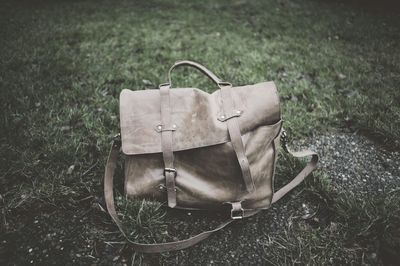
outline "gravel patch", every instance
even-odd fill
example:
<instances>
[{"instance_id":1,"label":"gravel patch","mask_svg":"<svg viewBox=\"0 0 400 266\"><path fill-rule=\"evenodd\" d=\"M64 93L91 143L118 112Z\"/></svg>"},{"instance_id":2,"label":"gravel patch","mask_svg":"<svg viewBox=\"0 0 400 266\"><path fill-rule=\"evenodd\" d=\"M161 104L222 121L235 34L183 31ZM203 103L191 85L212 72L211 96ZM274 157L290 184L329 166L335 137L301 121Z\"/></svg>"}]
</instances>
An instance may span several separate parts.
<instances>
[{"instance_id":1,"label":"gravel patch","mask_svg":"<svg viewBox=\"0 0 400 266\"><path fill-rule=\"evenodd\" d=\"M307 146L319 153L320 157L320 164L319 168L328 174L332 180L334 185L347 192L361 195L367 193L377 193L388 192L400 189L400 153L397 151L386 151L382 149L369 139L354 133L339 133L335 132L319 136L305 143L299 144L302 146Z\"/></svg>"}]
</instances>

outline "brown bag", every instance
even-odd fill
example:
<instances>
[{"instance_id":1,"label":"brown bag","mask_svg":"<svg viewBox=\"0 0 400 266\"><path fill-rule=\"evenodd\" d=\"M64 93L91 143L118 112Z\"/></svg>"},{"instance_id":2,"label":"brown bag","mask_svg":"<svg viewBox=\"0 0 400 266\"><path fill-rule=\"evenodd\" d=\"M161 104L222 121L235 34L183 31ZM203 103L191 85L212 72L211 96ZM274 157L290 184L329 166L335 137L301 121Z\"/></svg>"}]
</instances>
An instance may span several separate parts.
<instances>
[{"instance_id":1,"label":"brown bag","mask_svg":"<svg viewBox=\"0 0 400 266\"><path fill-rule=\"evenodd\" d=\"M135 251L150 253L183 249L196 244L235 220L253 215L263 209L267 209L275 202L297 185L317 167L318 155L312 151L290 152L297 157L311 156L311 160L302 171L288 184L275 193L273 188L275 168L280 140L283 135L281 114L278 94L274 82L265 82L252 85L233 87L230 83L222 81L202 65L191 61L178 61L169 69L169 83L161 84L158 89L134 91L124 89L120 95L120 107L121 139L116 138L113 143L106 167L104 185L107 208L112 218ZM121 145L125 160L125 189L127 197L153 199L168 203L168 207L193 210L208 209L220 209L228 204L231 208L231 217L215 229L181 241L157 244L142 244L129 240L116 213L113 196L113 175ZM182 88L172 89L171 72L174 68L185 65L197 68L211 79L220 89L210 94L195 88Z\"/></svg>"}]
</instances>

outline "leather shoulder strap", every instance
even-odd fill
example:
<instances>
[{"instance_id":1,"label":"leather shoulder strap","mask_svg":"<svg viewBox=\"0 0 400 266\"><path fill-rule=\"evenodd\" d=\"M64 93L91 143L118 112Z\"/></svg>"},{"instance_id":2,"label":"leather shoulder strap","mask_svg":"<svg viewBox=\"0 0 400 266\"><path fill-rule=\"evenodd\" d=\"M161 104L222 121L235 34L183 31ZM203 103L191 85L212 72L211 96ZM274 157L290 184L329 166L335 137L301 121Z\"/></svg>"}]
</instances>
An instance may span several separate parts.
<instances>
[{"instance_id":1,"label":"leather shoulder strap","mask_svg":"<svg viewBox=\"0 0 400 266\"><path fill-rule=\"evenodd\" d=\"M127 240L135 251L145 253L156 253L179 250L187 248L192 246L207 238L214 233L224 228L235 220L233 218L229 219L222 223L213 230L205 231L199 234L184 240L164 243L146 244L137 242L130 240L124 229L122 224L118 217L115 207L113 191L113 178L116 166L121 145L121 140L114 140L109 154L106 166L104 180L104 190L107 209L111 217L123 235ZM296 157L312 156L311 160L301 172L289 183L274 194L272 201L274 203L291 190L303 181L305 177L315 169L318 161L318 157L316 153L309 151L303 151L299 152L289 152ZM257 210L243 210L243 217L248 217L254 215L262 209Z\"/></svg>"},{"instance_id":2,"label":"leather shoulder strap","mask_svg":"<svg viewBox=\"0 0 400 266\"><path fill-rule=\"evenodd\" d=\"M107 162L105 171L104 184L104 188L105 198L107 209L111 217L123 235L127 240L135 251L145 253L157 253L178 250L184 249L194 245L207 238L212 234L222 229L235 220L229 219L222 223L213 230L205 231L199 234L184 240L177 241L164 243L148 244L140 243L130 240L124 229L122 224L118 217L115 207L113 191L113 178L121 145L119 141L114 140L109 155ZM250 212L246 216L254 215L256 212Z\"/></svg>"},{"instance_id":3,"label":"leather shoulder strap","mask_svg":"<svg viewBox=\"0 0 400 266\"><path fill-rule=\"evenodd\" d=\"M297 152L292 151L286 147L288 153L295 157L300 158L307 157L311 156L311 159L298 175L294 178L287 184L276 192L274 193L271 204L275 203L277 201L281 198L291 190L300 184L317 166L317 164L319 159L318 154L310 150L305 150Z\"/></svg>"}]
</instances>

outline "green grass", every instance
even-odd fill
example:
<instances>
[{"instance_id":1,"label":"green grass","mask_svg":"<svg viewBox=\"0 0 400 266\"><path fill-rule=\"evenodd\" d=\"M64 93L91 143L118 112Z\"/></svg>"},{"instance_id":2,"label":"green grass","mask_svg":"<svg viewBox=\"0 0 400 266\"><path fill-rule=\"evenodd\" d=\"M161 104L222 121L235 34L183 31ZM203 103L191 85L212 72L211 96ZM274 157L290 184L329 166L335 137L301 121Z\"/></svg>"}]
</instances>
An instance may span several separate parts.
<instances>
[{"instance_id":1,"label":"green grass","mask_svg":"<svg viewBox=\"0 0 400 266\"><path fill-rule=\"evenodd\" d=\"M280 91L286 128L293 138L306 138L334 128L345 127L372 137L389 148L400 149L400 95L398 91L400 82L400 22L396 16L341 3L320 1L272 1L241 1L37 1L7 1L0 4L0 124L0 189L2 205L2 233L7 235L20 230L12 225L20 219L37 215L43 210L37 206L51 206L57 210L75 210L85 213L88 206L83 199L89 196L101 196L101 178L111 136L118 132L118 95L123 88L142 89L166 82L168 67L178 59L191 59L204 64L225 80L237 85L274 80ZM306 193L315 202L323 201L329 211L325 213L337 225L332 239L328 238L331 224L315 230L302 229L302 224L276 233L266 245L271 252L264 257L274 264L285 264L295 259L302 264L330 263L333 256L343 256L343 263L359 263L376 253L378 257L375 261L382 262L382 246L388 246L385 251L399 246L399 239L387 237L397 232L393 225L399 218L398 195L387 195L383 198L359 199L343 196L333 197L329 182L308 184ZM186 69L177 71L172 75L175 86L194 86L213 91L215 87L199 73ZM283 160L281 168L291 173L294 161ZM100 240L107 241L100 234L104 228L97 222L92 222ZM337 244L324 253L320 247L332 240ZM89 214L92 220L101 215L98 210ZM359 218L360 228L354 228L354 218ZM305 244L308 252L298 251L300 246ZM157 220L165 220L164 216L155 212ZM163 230L162 224L155 223L154 227ZM154 219L150 216L147 220L151 226ZM13 258L20 258L17 248ZM167 261L172 261L175 255L170 254ZM137 226L139 233L147 230ZM376 217L370 225L372 213ZM274 243L281 242L285 249Z\"/></svg>"}]
</instances>

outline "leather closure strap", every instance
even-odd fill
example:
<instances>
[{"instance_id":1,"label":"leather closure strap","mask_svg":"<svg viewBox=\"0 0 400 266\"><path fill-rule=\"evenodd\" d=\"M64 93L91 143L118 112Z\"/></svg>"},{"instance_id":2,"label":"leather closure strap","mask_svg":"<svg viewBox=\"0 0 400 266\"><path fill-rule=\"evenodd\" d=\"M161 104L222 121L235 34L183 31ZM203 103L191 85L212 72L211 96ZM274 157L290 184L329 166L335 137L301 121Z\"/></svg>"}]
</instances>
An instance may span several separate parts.
<instances>
[{"instance_id":1,"label":"leather closure strap","mask_svg":"<svg viewBox=\"0 0 400 266\"><path fill-rule=\"evenodd\" d=\"M162 151L164 163L165 168L164 173L166 179L166 183L168 202L168 206L172 208L176 206L176 193L175 180L177 173L174 167L173 142L173 130L161 130L161 135ZM162 128L173 128L174 125L171 125L171 109L169 88L170 84L160 85L160 98L161 116Z\"/></svg>"},{"instance_id":2,"label":"leather closure strap","mask_svg":"<svg viewBox=\"0 0 400 266\"><path fill-rule=\"evenodd\" d=\"M237 119L241 115L241 111L235 109L231 92L232 86L230 83L221 81L218 77L205 67L195 62L189 61L177 61L170 69L168 75L169 83L160 85L161 117L162 123L161 128L170 126L171 122L171 117L170 96L169 92L171 85L171 71L176 67L185 65L194 67L200 70L216 83L220 88L224 114L222 117L222 121L227 122L227 126L232 145L237 157L238 162L240 166L246 189L250 193L255 192L255 186L252 178L248 160L245 154L245 150L240 130L239 124ZM173 164L173 132L169 130L167 131L161 131L162 145L162 149L165 168L170 168L174 169ZM168 206L172 207L176 206L176 192L175 183L176 171L172 173L169 171L165 173L166 179L166 184L168 195ZM221 117L218 118L221 122Z\"/></svg>"},{"instance_id":3,"label":"leather closure strap","mask_svg":"<svg viewBox=\"0 0 400 266\"><path fill-rule=\"evenodd\" d=\"M255 187L253 179L251 175L249 163L246 155L245 154L245 150L242 138L238 121L238 116L231 116L230 119L226 120L227 125L229 134L233 148L235 152L241 169L242 174L246 188L249 193L255 191ZM235 112L234 104L231 92L232 86L228 85L229 86L220 86L221 92L221 98L223 105L223 109L225 114L224 117L228 117L230 114Z\"/></svg>"},{"instance_id":4,"label":"leather closure strap","mask_svg":"<svg viewBox=\"0 0 400 266\"><path fill-rule=\"evenodd\" d=\"M220 89L223 106L224 115L217 118L220 122L227 122L227 126L232 145L237 157L238 162L240 166L246 189L250 193L255 192L255 186L251 174L249 163L246 155L238 121L238 117L243 113L239 110L235 110L231 92L232 86L229 82L224 82L208 69L202 65L192 61L185 60L176 62L169 70L168 75L169 83L160 85L160 91L162 88L164 92L161 91L161 115L163 122L165 118L165 116L169 116L171 115L166 113L171 110L167 105L167 100L169 104L169 89L171 86L171 73L173 69L179 66L189 66L194 67L202 72L217 84ZM162 139L164 162L166 165L170 160L171 155L169 155L169 151L164 151L164 143L169 141L169 134L167 139L167 135L163 133L164 138ZM168 203L170 206L170 199L173 200L172 192L168 192ZM165 147L169 149L169 143L165 143ZM167 154L169 158L165 158ZM164 122L164 125L169 125ZM171 185L172 187L172 180ZM167 188L168 190L168 183Z\"/></svg>"}]
</instances>

